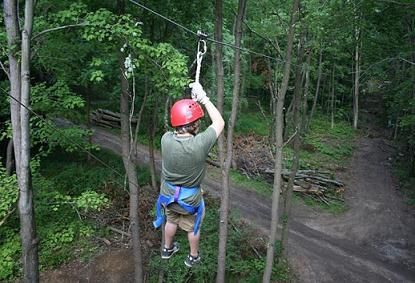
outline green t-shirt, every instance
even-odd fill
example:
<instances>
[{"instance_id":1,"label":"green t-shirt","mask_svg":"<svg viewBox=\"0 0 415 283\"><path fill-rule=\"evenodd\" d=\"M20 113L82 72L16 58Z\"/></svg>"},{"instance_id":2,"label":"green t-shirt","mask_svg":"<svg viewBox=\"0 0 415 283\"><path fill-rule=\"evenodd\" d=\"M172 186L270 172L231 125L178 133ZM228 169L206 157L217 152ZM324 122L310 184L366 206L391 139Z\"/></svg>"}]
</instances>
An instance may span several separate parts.
<instances>
[{"instance_id":1,"label":"green t-shirt","mask_svg":"<svg viewBox=\"0 0 415 283\"><path fill-rule=\"evenodd\" d=\"M168 186L165 182L169 182L170 184L185 187L200 187L202 181L205 175L206 169L206 164L205 162L209 152L217 140L216 133L213 127L208 127L205 131L194 136L188 137L178 137L172 132L168 132L164 134L161 140L162 167L161 178L161 194L172 196L176 190ZM191 205L198 205L202 197L200 189L199 192L184 200L187 203ZM184 213L185 211L178 206L172 204L169 208L178 212Z\"/></svg>"}]
</instances>

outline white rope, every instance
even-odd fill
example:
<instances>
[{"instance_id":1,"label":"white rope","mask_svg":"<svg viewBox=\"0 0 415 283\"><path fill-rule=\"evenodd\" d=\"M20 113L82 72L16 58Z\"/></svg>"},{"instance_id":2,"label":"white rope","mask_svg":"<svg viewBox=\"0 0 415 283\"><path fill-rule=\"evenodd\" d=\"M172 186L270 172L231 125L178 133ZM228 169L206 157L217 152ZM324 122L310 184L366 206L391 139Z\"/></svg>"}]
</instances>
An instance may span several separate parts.
<instances>
[{"instance_id":1,"label":"white rope","mask_svg":"<svg viewBox=\"0 0 415 283\"><path fill-rule=\"evenodd\" d=\"M203 59L203 55L206 53L207 49L206 41L202 39L201 38L198 42L197 52L196 61L197 64L196 69L195 82L198 83L199 83L199 81L201 65ZM202 52L201 50L200 48L202 48Z\"/></svg>"}]
</instances>

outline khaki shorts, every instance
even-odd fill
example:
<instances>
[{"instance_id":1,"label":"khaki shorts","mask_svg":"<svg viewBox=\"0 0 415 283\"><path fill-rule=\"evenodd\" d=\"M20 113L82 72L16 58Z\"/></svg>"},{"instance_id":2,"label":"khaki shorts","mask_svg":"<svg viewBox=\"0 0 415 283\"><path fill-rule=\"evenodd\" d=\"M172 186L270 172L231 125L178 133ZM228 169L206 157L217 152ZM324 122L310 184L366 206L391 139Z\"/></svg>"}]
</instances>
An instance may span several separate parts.
<instances>
[{"instance_id":1,"label":"khaki shorts","mask_svg":"<svg viewBox=\"0 0 415 283\"><path fill-rule=\"evenodd\" d=\"M173 223L177 225L183 230L187 232L192 232L194 228L195 220L195 215L186 214L182 214L172 210L167 207L166 209L165 207L165 212L167 219L167 221ZM204 209L201 222L199 226L199 231L202 224L205 213Z\"/></svg>"}]
</instances>

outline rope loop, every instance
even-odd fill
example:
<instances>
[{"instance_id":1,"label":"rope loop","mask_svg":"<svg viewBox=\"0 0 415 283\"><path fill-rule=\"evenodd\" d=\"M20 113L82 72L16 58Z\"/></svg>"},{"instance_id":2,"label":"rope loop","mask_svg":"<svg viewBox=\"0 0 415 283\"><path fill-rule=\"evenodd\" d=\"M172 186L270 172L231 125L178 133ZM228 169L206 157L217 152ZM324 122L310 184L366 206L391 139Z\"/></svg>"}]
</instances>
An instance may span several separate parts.
<instances>
[{"instance_id":1,"label":"rope loop","mask_svg":"<svg viewBox=\"0 0 415 283\"><path fill-rule=\"evenodd\" d=\"M198 30L199 41L198 42L196 60L197 65L196 69L195 82L198 83L199 83L199 81L201 65L203 58L203 57L207 50L207 46L206 41L204 38L207 36Z\"/></svg>"}]
</instances>

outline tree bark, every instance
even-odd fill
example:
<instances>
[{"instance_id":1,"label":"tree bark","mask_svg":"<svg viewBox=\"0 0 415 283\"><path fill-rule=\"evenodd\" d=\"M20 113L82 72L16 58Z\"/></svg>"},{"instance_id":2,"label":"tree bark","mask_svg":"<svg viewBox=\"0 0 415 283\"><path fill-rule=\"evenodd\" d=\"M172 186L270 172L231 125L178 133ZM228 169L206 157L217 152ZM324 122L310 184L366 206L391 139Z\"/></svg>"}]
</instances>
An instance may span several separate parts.
<instances>
[{"instance_id":1,"label":"tree bark","mask_svg":"<svg viewBox=\"0 0 415 283\"><path fill-rule=\"evenodd\" d=\"M8 45L9 74L10 84L10 95L13 99L10 99L10 107L12 127L12 133L14 146L16 166L16 172L20 171L20 145L21 141L20 122L20 103L19 105L21 86L21 67L17 57L19 52L17 48L20 44L20 31L18 22L17 7L17 0L4 0L4 16Z\"/></svg>"},{"instance_id":2,"label":"tree bark","mask_svg":"<svg viewBox=\"0 0 415 283\"><path fill-rule=\"evenodd\" d=\"M360 29L359 16L357 16L358 11L355 11L356 15L355 14L356 19L355 26L355 59L354 57L355 63L354 85L353 107L353 126L356 130L358 125L359 103L360 80L360 50L359 48L361 43L360 40L361 36L360 33L361 33Z\"/></svg>"},{"instance_id":3,"label":"tree bark","mask_svg":"<svg viewBox=\"0 0 415 283\"><path fill-rule=\"evenodd\" d=\"M305 131L307 117L308 111L308 96L309 92L310 76L310 68L312 53L313 53L311 49L307 50L306 68L305 75L305 80L303 96L303 104L301 118L302 116L301 127L301 132L304 133Z\"/></svg>"},{"instance_id":4,"label":"tree bark","mask_svg":"<svg viewBox=\"0 0 415 283\"><path fill-rule=\"evenodd\" d=\"M158 188L156 168L155 160L154 145L154 141L157 128L158 106L158 102L156 97L153 113L151 119L151 123L149 123L149 162L151 178L151 182L153 189L157 190Z\"/></svg>"},{"instance_id":5,"label":"tree bark","mask_svg":"<svg viewBox=\"0 0 415 283\"><path fill-rule=\"evenodd\" d=\"M139 189L138 184L138 180L135 166L131 159L131 142L129 116L129 105L128 82L125 76L124 59L121 53L120 55L119 66L120 70L121 82L120 112L121 120L121 130L122 152L122 157L128 180L128 184L130 195L130 225L132 233L132 238L134 261L135 274L134 276L135 282L143 282L142 253L141 254L140 235L139 222L138 205L139 201L138 192Z\"/></svg>"},{"instance_id":6,"label":"tree bark","mask_svg":"<svg viewBox=\"0 0 415 283\"><path fill-rule=\"evenodd\" d=\"M335 106L335 82L334 78L335 72L335 64L333 64L332 70L331 87L331 101L330 105L331 111L331 127L332 129L334 128L334 124Z\"/></svg>"},{"instance_id":7,"label":"tree bark","mask_svg":"<svg viewBox=\"0 0 415 283\"><path fill-rule=\"evenodd\" d=\"M288 242L289 220L290 213L291 207L291 201L293 189L294 182L298 167L299 149L301 132L300 113L301 98L302 88L302 68L304 55L305 35L304 30L301 34L301 38L299 42L298 54L297 55L298 61L296 67L296 72L294 93L293 100L293 126L296 133L294 137L294 158L290 176L288 184L283 194L283 219L281 237L281 244L284 256L288 258Z\"/></svg>"},{"instance_id":8,"label":"tree bark","mask_svg":"<svg viewBox=\"0 0 415 283\"><path fill-rule=\"evenodd\" d=\"M323 51L321 47L320 46L319 58L318 69L318 73L317 84L314 97L313 102L312 108L310 112L309 118L307 122L306 131L308 131L309 127L313 117L316 107L317 104L320 87L321 78L322 74L322 59Z\"/></svg>"},{"instance_id":9,"label":"tree bark","mask_svg":"<svg viewBox=\"0 0 415 283\"><path fill-rule=\"evenodd\" d=\"M285 62L282 85L281 86L281 91L278 91L277 109L276 118L276 146L275 161L274 178L272 202L272 213L271 220L270 235L267 247L266 265L264 270L263 279L263 283L270 282L274 259L276 235L279 218L278 213L279 199L282 182L281 174L282 170L283 130L283 112L285 96L288 88L291 64L291 60L295 26L298 15L299 0L293 0L289 28L287 36L287 45Z\"/></svg>"},{"instance_id":10,"label":"tree bark","mask_svg":"<svg viewBox=\"0 0 415 283\"><path fill-rule=\"evenodd\" d=\"M119 55L119 66L121 85L120 107L121 129L122 158L128 181L129 192L130 196L129 203L130 208L129 213L132 238L134 269L134 282L139 283L143 282L143 274L142 254L140 240L140 225L138 209L139 199L139 194L138 196L139 189L136 168L131 159L131 155L132 145L131 141L134 140L131 131L130 115L129 104L129 85L125 73L124 57L121 52ZM125 6L124 0L117 0L117 6L119 14L124 14Z\"/></svg>"},{"instance_id":11,"label":"tree bark","mask_svg":"<svg viewBox=\"0 0 415 283\"><path fill-rule=\"evenodd\" d=\"M246 6L246 0L239 0L238 5L238 12L235 25L235 44L237 48L235 49L234 68L233 96L232 103L232 111L228 126L226 145L226 156L224 164L222 168L222 177L223 189L220 212L219 237L218 264L216 282L221 283L225 282L225 273L226 267L225 263L226 259L226 249L228 226L229 202L229 174L232 163L233 147L233 137L234 127L237 115L239 102L239 98L241 87L240 75L241 71L240 49L243 27L242 29L243 20L245 16Z\"/></svg>"},{"instance_id":12,"label":"tree bark","mask_svg":"<svg viewBox=\"0 0 415 283\"><path fill-rule=\"evenodd\" d=\"M13 157L14 157L13 154L14 147L13 146L13 139L10 139L7 146L6 161L6 173L8 176L12 175L13 171L14 163L15 163Z\"/></svg>"},{"instance_id":13,"label":"tree bark","mask_svg":"<svg viewBox=\"0 0 415 283\"><path fill-rule=\"evenodd\" d=\"M20 234L22 245L23 278L24 282L39 282L38 242L36 235L36 231L33 201L33 195L30 168L30 130L29 121L30 117L28 108L30 104L30 41L32 32L33 20L33 0L25 0L24 25L22 32L21 53L21 67L10 65L11 69L17 67L20 72L20 81L17 83L11 79L11 84L20 85L19 93L12 94L20 103L18 112L12 114L13 137L17 137L18 141L15 141L15 151L19 189L19 198L18 203L20 223ZM20 115L18 124L13 123L13 115ZM12 22L17 25L17 7L14 13L15 18ZM10 70L11 75L15 79L14 75L17 75L17 70ZM16 111L13 104L10 111ZM11 1L10 5L16 5L15 1ZM14 27L13 30L17 31L19 27Z\"/></svg>"}]
</instances>

